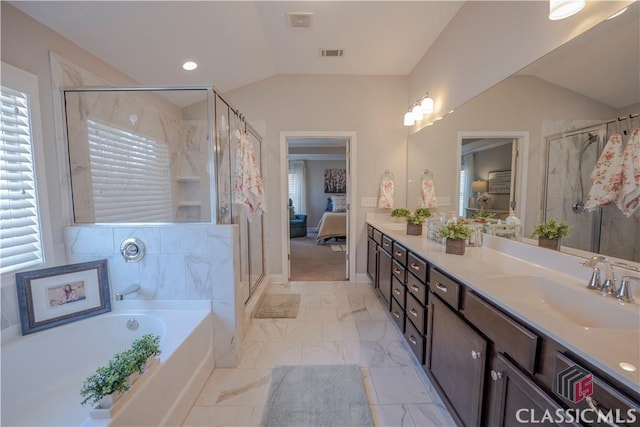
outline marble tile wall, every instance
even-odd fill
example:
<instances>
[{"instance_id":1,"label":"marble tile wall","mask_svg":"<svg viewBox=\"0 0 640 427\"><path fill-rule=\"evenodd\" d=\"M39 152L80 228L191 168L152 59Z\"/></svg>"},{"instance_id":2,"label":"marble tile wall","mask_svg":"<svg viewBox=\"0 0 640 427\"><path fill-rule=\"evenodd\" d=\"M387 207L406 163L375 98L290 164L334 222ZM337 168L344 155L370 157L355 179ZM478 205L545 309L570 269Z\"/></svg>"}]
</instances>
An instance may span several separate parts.
<instances>
[{"instance_id":1,"label":"marble tile wall","mask_svg":"<svg viewBox=\"0 0 640 427\"><path fill-rule=\"evenodd\" d=\"M238 242L239 236L238 227L233 225L187 224L165 224L128 226L120 225L94 225L66 227L63 232L68 262L75 263L107 258L112 299L118 290L135 283L140 284L140 293L125 298L168 300L211 300L214 317L214 354L216 367L236 367L240 353L241 337L244 321L244 305L238 294L238 273L239 269ZM128 237L136 237L144 243L147 253L139 263L126 263L119 251L121 242Z\"/></svg>"}]
</instances>

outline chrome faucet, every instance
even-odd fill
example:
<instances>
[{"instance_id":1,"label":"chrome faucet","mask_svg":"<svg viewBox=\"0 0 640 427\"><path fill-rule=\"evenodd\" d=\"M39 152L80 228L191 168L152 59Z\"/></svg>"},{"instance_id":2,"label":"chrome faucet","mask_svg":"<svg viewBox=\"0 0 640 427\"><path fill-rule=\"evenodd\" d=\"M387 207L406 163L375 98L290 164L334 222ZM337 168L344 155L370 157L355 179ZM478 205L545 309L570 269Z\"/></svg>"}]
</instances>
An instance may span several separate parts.
<instances>
[{"instance_id":1,"label":"chrome faucet","mask_svg":"<svg viewBox=\"0 0 640 427\"><path fill-rule=\"evenodd\" d=\"M640 277L628 276L623 276L621 280L620 286L615 295L617 299L623 302L627 302L632 303L634 302L630 288L630 281L636 281L636 283L640 283Z\"/></svg>"},{"instance_id":2,"label":"chrome faucet","mask_svg":"<svg viewBox=\"0 0 640 427\"><path fill-rule=\"evenodd\" d=\"M616 292L615 285L615 279L612 264L605 256L597 255L582 263L582 265L593 269L593 273L587 287L589 289L602 291L603 293L615 296ZM603 264L605 271L605 280L601 285L600 280L600 271L597 266Z\"/></svg>"},{"instance_id":3,"label":"chrome faucet","mask_svg":"<svg viewBox=\"0 0 640 427\"><path fill-rule=\"evenodd\" d=\"M138 292L140 289L140 285L138 284L132 284L117 292L116 293L115 298L118 302L124 299L124 296Z\"/></svg>"}]
</instances>

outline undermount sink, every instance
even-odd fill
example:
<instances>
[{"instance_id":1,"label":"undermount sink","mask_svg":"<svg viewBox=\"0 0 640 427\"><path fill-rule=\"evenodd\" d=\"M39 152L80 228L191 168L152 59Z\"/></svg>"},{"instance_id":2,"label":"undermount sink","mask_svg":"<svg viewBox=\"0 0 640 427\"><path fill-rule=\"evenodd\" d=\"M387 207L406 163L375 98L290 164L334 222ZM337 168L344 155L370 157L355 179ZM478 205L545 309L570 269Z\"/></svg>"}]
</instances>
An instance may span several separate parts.
<instances>
[{"instance_id":1,"label":"undermount sink","mask_svg":"<svg viewBox=\"0 0 640 427\"><path fill-rule=\"evenodd\" d=\"M533 276L497 276L488 278L493 284L500 286L500 293L509 299L513 299L516 306L537 306L545 311L550 311L560 316L569 323L580 327L592 329L602 328L611 329L640 329L640 306L633 304L622 304L612 297L603 295L596 291L589 290L584 287L563 284L546 278Z\"/></svg>"}]
</instances>

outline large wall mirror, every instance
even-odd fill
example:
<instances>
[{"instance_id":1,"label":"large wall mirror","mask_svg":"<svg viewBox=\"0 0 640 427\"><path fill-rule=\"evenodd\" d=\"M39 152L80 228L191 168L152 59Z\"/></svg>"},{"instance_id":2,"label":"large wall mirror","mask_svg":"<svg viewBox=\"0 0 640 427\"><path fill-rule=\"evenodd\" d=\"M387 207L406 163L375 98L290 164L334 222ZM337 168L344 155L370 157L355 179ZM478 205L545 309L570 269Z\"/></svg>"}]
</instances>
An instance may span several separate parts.
<instances>
[{"instance_id":1,"label":"large wall mirror","mask_svg":"<svg viewBox=\"0 0 640 427\"><path fill-rule=\"evenodd\" d=\"M64 95L74 223L127 223L211 221L212 208L210 164L208 97L214 92L206 89L166 90L131 90L82 88L65 90Z\"/></svg>"},{"instance_id":2,"label":"large wall mirror","mask_svg":"<svg viewBox=\"0 0 640 427\"><path fill-rule=\"evenodd\" d=\"M522 236L529 237L536 222L551 216L567 220L571 225L572 237L563 242L564 247L594 252L640 263L640 250L637 243L640 232L640 209L628 217L611 205L588 213L581 206L586 200L592 183L590 176L599 155L613 133L620 132L626 145L632 130L640 126L640 119L636 116L640 110L640 41L637 34L640 23L640 4L636 2L618 17L605 21L459 107L432 126L425 127L409 137L407 198L410 209L417 203L419 190L416 185L424 169L429 168L434 174L438 195L451 197L451 206L441 208L445 213L450 211L466 216L477 195L472 186L483 191L490 178L486 171L477 169L464 181L460 178L466 161L474 159L486 164L487 150L496 150L496 136L524 142L529 148L511 150L511 167L506 148L489 156L495 164L490 171L510 171L511 177L501 172L503 184L510 180L509 198L491 192L488 208L502 213L515 203L516 214L524 219Z\"/></svg>"}]
</instances>

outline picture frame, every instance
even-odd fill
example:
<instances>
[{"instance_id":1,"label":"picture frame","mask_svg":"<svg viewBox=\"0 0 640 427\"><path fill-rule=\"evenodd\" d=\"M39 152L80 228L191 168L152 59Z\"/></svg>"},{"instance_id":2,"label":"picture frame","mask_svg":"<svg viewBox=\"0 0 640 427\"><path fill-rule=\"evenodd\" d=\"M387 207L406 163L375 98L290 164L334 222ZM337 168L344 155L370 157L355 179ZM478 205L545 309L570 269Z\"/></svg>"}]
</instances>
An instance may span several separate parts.
<instances>
[{"instance_id":1,"label":"picture frame","mask_svg":"<svg viewBox=\"0 0 640 427\"><path fill-rule=\"evenodd\" d=\"M324 169L324 192L327 194L342 194L346 193L347 180L346 177L346 169Z\"/></svg>"},{"instance_id":2,"label":"picture frame","mask_svg":"<svg viewBox=\"0 0 640 427\"><path fill-rule=\"evenodd\" d=\"M511 194L511 170L498 170L488 172L488 186L487 192L490 194Z\"/></svg>"},{"instance_id":3,"label":"picture frame","mask_svg":"<svg viewBox=\"0 0 640 427\"><path fill-rule=\"evenodd\" d=\"M22 334L25 335L87 318L111 311L111 305L107 265L107 259L30 271L16 274L16 282Z\"/></svg>"}]
</instances>

